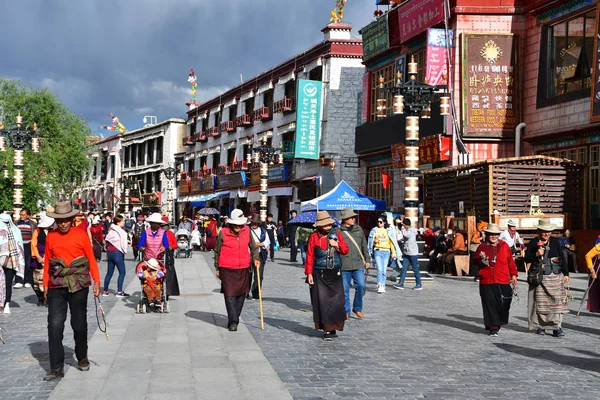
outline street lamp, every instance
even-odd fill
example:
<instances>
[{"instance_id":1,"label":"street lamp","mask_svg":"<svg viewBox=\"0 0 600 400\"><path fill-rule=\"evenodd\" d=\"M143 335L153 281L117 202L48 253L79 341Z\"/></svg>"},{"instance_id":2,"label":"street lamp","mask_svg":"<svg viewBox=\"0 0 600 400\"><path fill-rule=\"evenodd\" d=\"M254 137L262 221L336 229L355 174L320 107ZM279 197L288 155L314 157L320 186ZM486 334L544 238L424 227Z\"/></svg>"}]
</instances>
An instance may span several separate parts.
<instances>
[{"instance_id":1,"label":"street lamp","mask_svg":"<svg viewBox=\"0 0 600 400\"><path fill-rule=\"evenodd\" d=\"M263 223L267 220L268 185L268 169L270 164L283 164L283 155L280 151L280 149L276 149L270 145L267 144L267 135L265 134L262 139L262 144L253 148L254 156L253 155L254 162L260 162L260 218Z\"/></svg>"},{"instance_id":2,"label":"street lamp","mask_svg":"<svg viewBox=\"0 0 600 400\"><path fill-rule=\"evenodd\" d=\"M14 177L13 178L13 218L18 219L23 205L23 182L24 174L23 170L24 160L24 149L30 146L33 152L39 152L39 147L38 128L35 122L32 130L20 128L24 119L19 112L16 118L16 125L8 129L4 129L4 125L0 121L0 151L6 151L6 146L14 149L13 164Z\"/></svg>"},{"instance_id":3,"label":"street lamp","mask_svg":"<svg viewBox=\"0 0 600 400\"><path fill-rule=\"evenodd\" d=\"M401 83L402 74L398 72L395 85L391 87L383 87L384 78L380 75L379 82L379 93L393 93L393 114L402 114L407 113L406 122L406 148L405 153L406 157L405 198L405 216L412 220L418 220L419 182L419 149L418 145L419 137L419 118L431 118L431 103L438 91L444 91L440 96L440 115L449 115L450 99L446 92L446 85L429 85L416 80L418 67L412 55L408 68L409 81ZM387 107L385 98L378 98L377 103L377 119L385 118Z\"/></svg>"},{"instance_id":4,"label":"street lamp","mask_svg":"<svg viewBox=\"0 0 600 400\"><path fill-rule=\"evenodd\" d=\"M167 180L167 209L169 216L170 220L175 224L175 220L173 217L173 212L175 208L174 204L175 200L173 193L175 183L175 179L180 176L180 172L179 168L173 167L171 162L169 166L163 169L162 171L165 176Z\"/></svg>"},{"instance_id":5,"label":"street lamp","mask_svg":"<svg viewBox=\"0 0 600 400\"><path fill-rule=\"evenodd\" d=\"M135 179L131 178L128 174L124 174L120 179L121 186L123 190L125 199L124 210L124 211L127 215L129 213L130 197L130 191L131 189L135 189L136 183Z\"/></svg>"}]
</instances>

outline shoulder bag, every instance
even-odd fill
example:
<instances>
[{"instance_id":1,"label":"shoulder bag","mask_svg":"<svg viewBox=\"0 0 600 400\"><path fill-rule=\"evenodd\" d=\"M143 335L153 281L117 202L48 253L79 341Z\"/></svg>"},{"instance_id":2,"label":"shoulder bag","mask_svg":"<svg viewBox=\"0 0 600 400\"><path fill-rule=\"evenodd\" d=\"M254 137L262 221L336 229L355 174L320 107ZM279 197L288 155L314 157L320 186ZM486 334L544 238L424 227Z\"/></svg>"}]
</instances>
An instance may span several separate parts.
<instances>
[{"instance_id":1,"label":"shoulder bag","mask_svg":"<svg viewBox=\"0 0 600 400\"><path fill-rule=\"evenodd\" d=\"M360 247L358 245L353 237L346 231L342 231L350 241L351 241L358 251L359 254L363 262L363 266L366 266L366 260L362 253L362 251Z\"/></svg>"}]
</instances>

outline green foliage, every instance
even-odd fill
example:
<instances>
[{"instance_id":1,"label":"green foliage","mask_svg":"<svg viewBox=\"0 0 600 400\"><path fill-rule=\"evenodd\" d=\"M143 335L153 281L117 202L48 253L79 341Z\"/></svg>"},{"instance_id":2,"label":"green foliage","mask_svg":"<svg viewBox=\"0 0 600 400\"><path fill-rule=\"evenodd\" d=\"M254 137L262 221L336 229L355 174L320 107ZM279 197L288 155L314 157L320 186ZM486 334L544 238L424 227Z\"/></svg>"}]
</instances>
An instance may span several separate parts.
<instances>
[{"instance_id":1,"label":"green foliage","mask_svg":"<svg viewBox=\"0 0 600 400\"><path fill-rule=\"evenodd\" d=\"M31 89L18 82L0 78L0 117L7 129L15 124L17 113L21 113L24 128L32 129L33 123L37 123L40 131L40 153L34 153L30 150L26 150L24 156L24 178L23 199L24 207L30 208L34 212L39 209L39 205L50 205L61 195L69 198L77 187L81 186L85 172L89 170L88 146L86 138L91 135L91 130L84 119L76 115L60 102L57 97L47 90ZM8 164L10 179L5 179L0 174L0 210L12 210L12 170L13 150L7 147L7 151L0 153L0 165Z\"/></svg>"}]
</instances>

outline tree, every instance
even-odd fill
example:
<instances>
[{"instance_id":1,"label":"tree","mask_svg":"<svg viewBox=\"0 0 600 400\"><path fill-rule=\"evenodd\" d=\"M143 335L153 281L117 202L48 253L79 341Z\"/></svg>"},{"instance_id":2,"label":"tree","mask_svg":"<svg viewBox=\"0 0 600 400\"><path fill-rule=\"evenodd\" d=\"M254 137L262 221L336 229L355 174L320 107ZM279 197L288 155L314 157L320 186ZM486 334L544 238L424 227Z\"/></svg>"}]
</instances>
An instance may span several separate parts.
<instances>
[{"instance_id":1,"label":"tree","mask_svg":"<svg viewBox=\"0 0 600 400\"><path fill-rule=\"evenodd\" d=\"M24 127L31 129L34 122L38 124L40 135L40 153L33 153L29 148L24 155L24 175L23 206L36 212L41 206L51 204L62 195L66 198L70 198L76 188L81 186L83 179L91 164L88 155L89 146L86 138L91 135L91 130L84 119L73 113L53 94L46 89L35 89L29 88L19 82L0 78L0 120L8 128L15 124L17 113L22 114ZM12 179L4 179L0 176L0 207L4 210L12 210ZM0 162L9 168L9 177L13 176L12 166L13 150L7 147L7 151L0 153Z\"/></svg>"}]
</instances>

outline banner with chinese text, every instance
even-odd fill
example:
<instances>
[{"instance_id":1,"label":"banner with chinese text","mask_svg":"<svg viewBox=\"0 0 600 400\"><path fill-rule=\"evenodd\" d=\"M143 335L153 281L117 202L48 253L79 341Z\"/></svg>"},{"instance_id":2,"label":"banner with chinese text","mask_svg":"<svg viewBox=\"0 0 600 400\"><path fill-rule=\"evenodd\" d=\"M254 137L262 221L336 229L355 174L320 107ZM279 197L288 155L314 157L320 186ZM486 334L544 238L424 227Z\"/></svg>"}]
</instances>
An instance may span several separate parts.
<instances>
[{"instance_id":1,"label":"banner with chinese text","mask_svg":"<svg viewBox=\"0 0 600 400\"><path fill-rule=\"evenodd\" d=\"M517 36L509 34L466 34L462 33L462 72L463 136L468 137L491 138L514 138L516 126L520 117L520 105L518 93L518 61Z\"/></svg>"},{"instance_id":2,"label":"banner with chinese text","mask_svg":"<svg viewBox=\"0 0 600 400\"><path fill-rule=\"evenodd\" d=\"M362 35L363 51L363 60L367 60L384 51L389 48L388 14L385 14L360 30L360 34Z\"/></svg>"},{"instance_id":3,"label":"banner with chinese text","mask_svg":"<svg viewBox=\"0 0 600 400\"><path fill-rule=\"evenodd\" d=\"M314 159L318 159L320 150L321 119L322 97L322 82L310 80L299 80L298 84L296 124L296 133L295 158Z\"/></svg>"},{"instance_id":4,"label":"banner with chinese text","mask_svg":"<svg viewBox=\"0 0 600 400\"><path fill-rule=\"evenodd\" d=\"M431 85L447 85L448 61L446 47L446 33L445 29L428 29L427 37L426 60L426 65L425 78L427 83ZM451 47L453 43L453 31L449 30L449 43Z\"/></svg>"},{"instance_id":5,"label":"banner with chinese text","mask_svg":"<svg viewBox=\"0 0 600 400\"><path fill-rule=\"evenodd\" d=\"M442 22L444 18L443 4L444 0L413 0L402 5L398 13L399 25L401 28L401 41L405 42L409 39L422 33L428 28Z\"/></svg>"}]
</instances>

